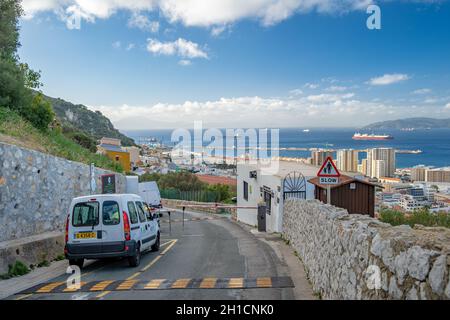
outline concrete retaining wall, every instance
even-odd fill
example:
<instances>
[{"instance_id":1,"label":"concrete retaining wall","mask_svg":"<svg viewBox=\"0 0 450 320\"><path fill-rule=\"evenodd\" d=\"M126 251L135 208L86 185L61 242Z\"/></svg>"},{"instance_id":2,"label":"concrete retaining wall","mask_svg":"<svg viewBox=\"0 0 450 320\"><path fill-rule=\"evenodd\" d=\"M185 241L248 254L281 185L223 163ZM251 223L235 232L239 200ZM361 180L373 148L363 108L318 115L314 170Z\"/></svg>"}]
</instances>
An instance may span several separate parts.
<instances>
[{"instance_id":1,"label":"concrete retaining wall","mask_svg":"<svg viewBox=\"0 0 450 320\"><path fill-rule=\"evenodd\" d=\"M212 214L221 212L213 208L206 208L201 206L208 205L214 206L214 203L209 203L190 201L171 199L162 199L162 205L165 207L181 209L182 205L199 205L199 207L189 207L185 209L188 210L196 211L201 212L210 213ZM236 220L236 209L232 208L234 209L224 209L228 212L231 212L232 217Z\"/></svg>"},{"instance_id":2,"label":"concrete retaining wall","mask_svg":"<svg viewBox=\"0 0 450 320\"><path fill-rule=\"evenodd\" d=\"M306 268L314 290L326 299L450 299L449 271L450 267L450 228L436 228L400 226L395 227L364 215L349 215L346 210L327 205L315 200L291 200L286 201L284 209L283 226L283 235L298 253Z\"/></svg>"}]
</instances>

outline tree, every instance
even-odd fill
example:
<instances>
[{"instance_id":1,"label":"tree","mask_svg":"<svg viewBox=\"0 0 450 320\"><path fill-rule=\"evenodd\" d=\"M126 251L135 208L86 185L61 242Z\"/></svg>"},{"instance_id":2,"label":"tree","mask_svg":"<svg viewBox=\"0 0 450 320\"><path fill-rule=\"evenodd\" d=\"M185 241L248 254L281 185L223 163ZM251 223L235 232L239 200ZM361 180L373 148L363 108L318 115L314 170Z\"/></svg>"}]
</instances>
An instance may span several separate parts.
<instances>
[{"instance_id":1,"label":"tree","mask_svg":"<svg viewBox=\"0 0 450 320\"><path fill-rule=\"evenodd\" d=\"M0 59L11 59L17 61L18 59L17 54L17 50L20 46L19 37L19 24L18 24L20 16L22 16L23 12L20 1L16 0L0 0Z\"/></svg>"},{"instance_id":2,"label":"tree","mask_svg":"<svg viewBox=\"0 0 450 320\"><path fill-rule=\"evenodd\" d=\"M50 102L46 101L41 93L37 93L34 97L31 104L30 104L23 109L22 116L28 120L37 128L41 130L47 130L48 126L53 120L55 116L52 108Z\"/></svg>"}]
</instances>

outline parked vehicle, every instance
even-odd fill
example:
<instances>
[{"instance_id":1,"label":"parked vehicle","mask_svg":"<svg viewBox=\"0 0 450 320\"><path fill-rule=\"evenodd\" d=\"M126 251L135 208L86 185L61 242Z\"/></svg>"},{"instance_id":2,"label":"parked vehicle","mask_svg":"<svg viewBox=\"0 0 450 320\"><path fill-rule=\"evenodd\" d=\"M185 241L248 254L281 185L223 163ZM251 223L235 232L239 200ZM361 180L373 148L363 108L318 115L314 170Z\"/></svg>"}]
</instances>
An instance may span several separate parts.
<instances>
[{"instance_id":1,"label":"parked vehicle","mask_svg":"<svg viewBox=\"0 0 450 320\"><path fill-rule=\"evenodd\" d=\"M161 198L159 189L157 184L154 180L149 182L142 182L138 184L138 189L139 193L138 193L149 206L157 208L161 208L162 207L161 202Z\"/></svg>"},{"instance_id":2,"label":"parked vehicle","mask_svg":"<svg viewBox=\"0 0 450 320\"><path fill-rule=\"evenodd\" d=\"M148 205L145 201L144 203L144 207L146 210L147 217L148 216L152 216L157 221L159 228L160 226L160 218L164 215L160 212L160 208L159 207L155 207Z\"/></svg>"},{"instance_id":3,"label":"parked vehicle","mask_svg":"<svg viewBox=\"0 0 450 320\"><path fill-rule=\"evenodd\" d=\"M66 222L65 237L65 255L71 265L82 267L85 259L97 259L117 257L127 257L130 266L134 267L140 264L141 253L148 250L158 251L160 246L160 228L155 214L147 214L143 199L139 196L131 194L112 194L108 195L98 195L79 197L72 200Z\"/></svg>"}]
</instances>

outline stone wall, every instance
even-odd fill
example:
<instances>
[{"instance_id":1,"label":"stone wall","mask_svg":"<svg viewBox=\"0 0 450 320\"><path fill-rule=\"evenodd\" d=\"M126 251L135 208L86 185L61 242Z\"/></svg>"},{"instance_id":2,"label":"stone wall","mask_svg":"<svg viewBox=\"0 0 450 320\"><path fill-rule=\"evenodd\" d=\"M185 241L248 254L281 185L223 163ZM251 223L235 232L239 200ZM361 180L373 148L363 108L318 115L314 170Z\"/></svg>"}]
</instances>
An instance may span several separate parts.
<instances>
[{"instance_id":1,"label":"stone wall","mask_svg":"<svg viewBox=\"0 0 450 320\"><path fill-rule=\"evenodd\" d=\"M214 207L215 203L210 203L190 201L171 199L162 199L162 203L163 207L167 207L181 210L182 205L191 205L189 206L195 205L193 206L198 205L198 207L187 207L186 210L188 210L213 214L216 213L221 213L220 209L219 209L204 207L206 205L210 205ZM236 209L232 208L233 209L222 209L222 210L228 212L226 213L231 213L232 217L232 218L236 220Z\"/></svg>"},{"instance_id":2,"label":"stone wall","mask_svg":"<svg viewBox=\"0 0 450 320\"><path fill-rule=\"evenodd\" d=\"M361 215L349 215L346 210L327 205L315 200L302 200L292 199L286 201L284 208L283 225L283 234L297 252L304 264L314 290L325 299L450 299L449 271L450 267L450 229L440 228L398 226L394 227L370 217Z\"/></svg>"},{"instance_id":3,"label":"stone wall","mask_svg":"<svg viewBox=\"0 0 450 320\"><path fill-rule=\"evenodd\" d=\"M53 231L63 231L65 221L72 198L90 194L90 169L88 165L70 161L32 150L6 144L0 142L0 241L12 240ZM126 177L116 173L116 187L118 192L125 192L126 184ZM97 187L96 193L101 193L101 183L100 176L112 172L95 168Z\"/></svg>"}]
</instances>

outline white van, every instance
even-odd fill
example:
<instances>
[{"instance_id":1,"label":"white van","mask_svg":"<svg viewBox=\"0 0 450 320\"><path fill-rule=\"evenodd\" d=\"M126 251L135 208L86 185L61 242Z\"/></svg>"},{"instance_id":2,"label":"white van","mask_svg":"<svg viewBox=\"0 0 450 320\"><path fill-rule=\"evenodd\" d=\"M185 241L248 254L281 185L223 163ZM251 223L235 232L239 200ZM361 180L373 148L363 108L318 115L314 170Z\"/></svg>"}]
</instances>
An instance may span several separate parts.
<instances>
[{"instance_id":1,"label":"white van","mask_svg":"<svg viewBox=\"0 0 450 320\"><path fill-rule=\"evenodd\" d=\"M161 202L161 198L159 189L157 183L154 181L151 181L147 182L142 182L138 184L138 190L139 194L148 205L153 208L160 208L162 207Z\"/></svg>"},{"instance_id":2,"label":"white van","mask_svg":"<svg viewBox=\"0 0 450 320\"><path fill-rule=\"evenodd\" d=\"M160 246L160 231L155 214L148 214L141 197L133 194L111 194L109 195L96 195L74 198L71 203L66 223L65 236L65 255L71 265L78 265L81 269L85 259L97 259L117 257L127 257L130 265L134 267L139 265L141 253L147 250L158 251Z\"/></svg>"}]
</instances>

